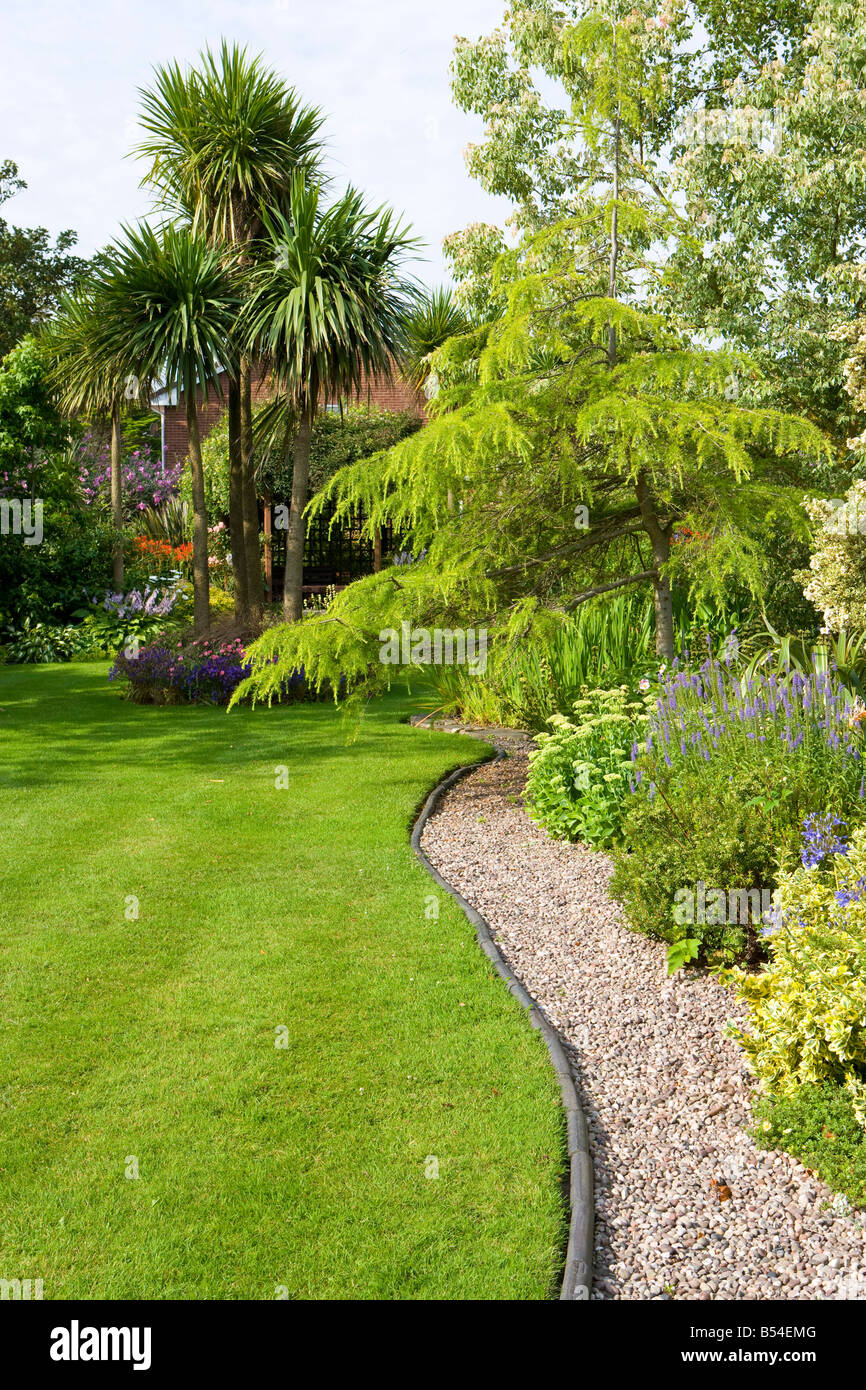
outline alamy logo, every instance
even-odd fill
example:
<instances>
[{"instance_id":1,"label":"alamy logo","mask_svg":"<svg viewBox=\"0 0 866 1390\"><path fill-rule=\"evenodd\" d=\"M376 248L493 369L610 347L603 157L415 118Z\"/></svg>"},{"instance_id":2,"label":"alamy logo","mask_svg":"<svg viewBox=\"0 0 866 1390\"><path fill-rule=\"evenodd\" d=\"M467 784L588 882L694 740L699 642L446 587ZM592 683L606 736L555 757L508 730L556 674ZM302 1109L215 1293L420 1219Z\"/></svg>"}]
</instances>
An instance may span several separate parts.
<instances>
[{"instance_id":1,"label":"alamy logo","mask_svg":"<svg viewBox=\"0 0 866 1390\"><path fill-rule=\"evenodd\" d=\"M380 649L379 658L381 663L389 665L467 665L471 675L483 675L486 669L488 633L486 629L413 629L409 621L402 621L400 633L392 627L379 632Z\"/></svg>"},{"instance_id":2,"label":"alamy logo","mask_svg":"<svg viewBox=\"0 0 866 1390\"><path fill-rule=\"evenodd\" d=\"M73 1319L69 1327L55 1327L51 1333L50 1358L55 1361L119 1361L132 1362L134 1370L148 1370L151 1365L151 1327L80 1327L79 1320Z\"/></svg>"},{"instance_id":3,"label":"alamy logo","mask_svg":"<svg viewBox=\"0 0 866 1390\"><path fill-rule=\"evenodd\" d=\"M824 528L828 534L844 536L866 535L866 510L863 510L863 498L854 497L850 499L844 498L828 499L829 513L824 523Z\"/></svg>"},{"instance_id":4,"label":"alamy logo","mask_svg":"<svg viewBox=\"0 0 866 1390\"><path fill-rule=\"evenodd\" d=\"M26 1279L0 1279L0 1301L41 1301L43 1297L43 1279L34 1280Z\"/></svg>"},{"instance_id":5,"label":"alamy logo","mask_svg":"<svg viewBox=\"0 0 866 1390\"><path fill-rule=\"evenodd\" d=\"M703 108L687 114L677 133L684 143L690 145L718 145L737 143L759 146L766 141L771 141L775 152L779 150L783 127L783 115L780 108L758 108L746 106L728 109L718 108Z\"/></svg>"},{"instance_id":6,"label":"alamy logo","mask_svg":"<svg viewBox=\"0 0 866 1390\"><path fill-rule=\"evenodd\" d=\"M24 545L33 546L41 544L43 537L43 503L41 499L36 500L13 498L0 498L0 535L24 535Z\"/></svg>"},{"instance_id":7,"label":"alamy logo","mask_svg":"<svg viewBox=\"0 0 866 1390\"><path fill-rule=\"evenodd\" d=\"M677 889L674 895L673 918L678 925L743 925L762 922L775 925L772 891L768 889L746 888L729 889L708 887L704 882L699 880L694 888L688 887Z\"/></svg>"}]
</instances>

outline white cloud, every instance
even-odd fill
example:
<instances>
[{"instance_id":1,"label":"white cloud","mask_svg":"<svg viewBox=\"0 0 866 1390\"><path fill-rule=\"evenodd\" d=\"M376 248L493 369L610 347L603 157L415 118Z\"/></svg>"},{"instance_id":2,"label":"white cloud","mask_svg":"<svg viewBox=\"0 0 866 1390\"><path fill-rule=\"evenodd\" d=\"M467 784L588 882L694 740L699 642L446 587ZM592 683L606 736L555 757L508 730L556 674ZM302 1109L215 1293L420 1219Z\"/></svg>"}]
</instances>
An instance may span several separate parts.
<instances>
[{"instance_id":1,"label":"white cloud","mask_svg":"<svg viewBox=\"0 0 866 1390\"><path fill-rule=\"evenodd\" d=\"M354 183L375 203L388 202L405 215L429 247L419 273L433 283L442 278L441 237L475 220L504 221L507 205L484 194L465 174L461 149L479 135L480 122L456 110L451 101L448 70L455 32L478 36L500 23L505 0L442 0L430 5L411 0L324 0L273 0L269 3L200 3L196 0L151 0L145 5L118 0L92 0L87 5L54 0L7 0L4 17L3 83L0 92L1 158L14 158L29 188L3 210L17 224L76 229L83 254L89 254L115 235L121 222L133 220L148 211L149 195L138 187L142 167L127 155L136 139L137 88L148 85L154 64L193 61L202 46L225 37L248 45L326 113L330 166L337 184Z\"/></svg>"}]
</instances>

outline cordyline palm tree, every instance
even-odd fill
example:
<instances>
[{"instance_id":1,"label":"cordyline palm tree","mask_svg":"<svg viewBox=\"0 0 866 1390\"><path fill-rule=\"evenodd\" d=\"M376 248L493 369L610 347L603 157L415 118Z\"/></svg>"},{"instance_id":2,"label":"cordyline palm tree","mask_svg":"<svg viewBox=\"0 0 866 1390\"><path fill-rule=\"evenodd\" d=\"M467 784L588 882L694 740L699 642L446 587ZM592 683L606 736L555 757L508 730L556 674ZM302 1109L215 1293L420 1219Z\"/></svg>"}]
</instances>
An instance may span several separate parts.
<instances>
[{"instance_id":1,"label":"cordyline palm tree","mask_svg":"<svg viewBox=\"0 0 866 1390\"><path fill-rule=\"evenodd\" d=\"M198 68L184 72L175 64L157 69L152 91L142 91L141 123L149 135L137 151L152 162L143 182L155 187L167 204L182 209L196 230L246 263L262 233L261 210L287 197L293 175L302 168L310 176L321 156L319 134L323 119L319 109L303 105L293 89L243 49L223 41L217 54L205 49ZM262 606L262 571L252 429L251 362L241 353L229 378L230 525L235 575L236 616L241 623L258 616Z\"/></svg>"},{"instance_id":2,"label":"cordyline palm tree","mask_svg":"<svg viewBox=\"0 0 866 1390\"><path fill-rule=\"evenodd\" d=\"M432 368L431 355L451 337L466 333L472 325L471 320L459 305L453 291L445 286L421 295L408 314L405 329L406 344L402 366L405 375L417 391L424 391L428 398L436 393L438 382ZM450 488L447 495L447 506L452 512L455 508L455 498ZM380 561L381 551L380 532L377 532L376 549L377 561Z\"/></svg>"},{"instance_id":3,"label":"cordyline palm tree","mask_svg":"<svg viewBox=\"0 0 866 1390\"><path fill-rule=\"evenodd\" d=\"M95 274L96 295L102 317L96 349L98 357L107 364L121 362L140 379L150 380L162 374L168 387L184 394L188 432L193 508L194 625L197 637L209 628L209 592L206 503L198 417L198 396L205 400L212 389L221 395L220 376L240 304L235 267L227 263L223 254L190 229L169 224L157 233L144 223L137 228L124 228L123 235L109 250L104 267Z\"/></svg>"},{"instance_id":4,"label":"cordyline palm tree","mask_svg":"<svg viewBox=\"0 0 866 1390\"><path fill-rule=\"evenodd\" d=\"M424 389L431 375L430 355L450 338L467 332L471 325L470 319L458 304L452 289L440 287L421 296L408 314L405 333L406 343L403 370L406 377L418 391Z\"/></svg>"},{"instance_id":5,"label":"cordyline palm tree","mask_svg":"<svg viewBox=\"0 0 866 1390\"><path fill-rule=\"evenodd\" d=\"M261 355L293 410L296 418L291 497L285 561L284 618L289 623L302 618L303 560L306 530L304 514L307 499L313 422L322 400L355 396L365 380L375 375L389 379L404 350L404 323L415 293L414 284L398 272L402 261L418 244L389 209L366 210L360 194L351 188L329 208L323 209L321 186L309 186L301 175L294 176L287 212L276 210L264 216L266 239L264 250L251 275L250 292L239 321L245 347Z\"/></svg>"},{"instance_id":6,"label":"cordyline palm tree","mask_svg":"<svg viewBox=\"0 0 866 1390\"><path fill-rule=\"evenodd\" d=\"M100 355L99 342L104 315L94 285L85 283L75 293L61 297L56 317L47 324L41 335L52 360L51 381L59 407L69 415L90 414L110 419L110 499L113 532L112 575L116 591L122 591L124 577L122 471L123 444L122 435L122 412L124 405L144 395L139 378L125 369L123 360L109 361Z\"/></svg>"}]
</instances>

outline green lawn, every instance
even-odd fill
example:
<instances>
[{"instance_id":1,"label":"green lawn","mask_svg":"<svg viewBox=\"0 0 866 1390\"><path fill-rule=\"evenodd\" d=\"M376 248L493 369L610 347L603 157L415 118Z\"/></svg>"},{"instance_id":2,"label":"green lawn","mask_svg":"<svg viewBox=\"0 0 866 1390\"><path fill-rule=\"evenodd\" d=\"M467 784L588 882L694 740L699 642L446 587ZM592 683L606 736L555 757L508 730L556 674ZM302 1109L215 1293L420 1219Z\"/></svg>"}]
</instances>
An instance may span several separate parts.
<instances>
[{"instance_id":1,"label":"green lawn","mask_svg":"<svg viewBox=\"0 0 866 1390\"><path fill-rule=\"evenodd\" d=\"M105 665L0 668L2 823L0 922L0 1278L43 1278L45 1298L271 1299L286 1289L290 1298L535 1299L555 1296L565 1223L562 1201L563 1129L557 1088L543 1043L478 951L470 924L443 894L438 922L424 915L434 885L412 856L407 833L418 802L446 770L483 752L476 743L412 730L400 721L408 702L397 694L371 708L352 747L332 705L246 710L135 707L106 682ZM288 767L288 790L274 786L281 765Z\"/></svg>"}]
</instances>

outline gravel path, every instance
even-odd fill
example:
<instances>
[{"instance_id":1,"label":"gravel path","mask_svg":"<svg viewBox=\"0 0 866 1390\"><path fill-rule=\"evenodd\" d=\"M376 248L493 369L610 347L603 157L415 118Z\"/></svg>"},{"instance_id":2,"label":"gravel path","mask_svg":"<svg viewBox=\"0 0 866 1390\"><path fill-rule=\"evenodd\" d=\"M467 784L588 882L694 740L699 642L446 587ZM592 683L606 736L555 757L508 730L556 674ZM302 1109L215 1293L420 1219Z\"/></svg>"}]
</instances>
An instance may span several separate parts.
<instances>
[{"instance_id":1,"label":"gravel path","mask_svg":"<svg viewBox=\"0 0 866 1390\"><path fill-rule=\"evenodd\" d=\"M567 1044L591 1134L596 1190L595 1299L759 1300L866 1298L866 1226L862 1218L831 1211L832 1192L784 1153L758 1150L747 1135L749 1081L739 1049L722 1032L734 1006L729 994L713 979L680 973L667 979L664 947L627 930L605 891L611 864L605 854L555 841L530 821L521 804L528 761L516 755L469 775L447 795L423 832L422 847L438 870L487 920L503 953Z\"/></svg>"}]
</instances>

